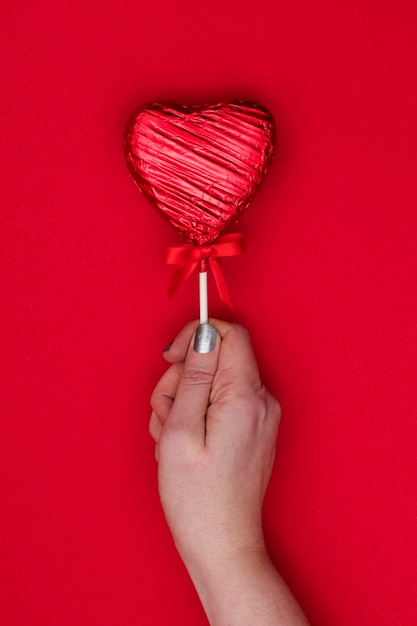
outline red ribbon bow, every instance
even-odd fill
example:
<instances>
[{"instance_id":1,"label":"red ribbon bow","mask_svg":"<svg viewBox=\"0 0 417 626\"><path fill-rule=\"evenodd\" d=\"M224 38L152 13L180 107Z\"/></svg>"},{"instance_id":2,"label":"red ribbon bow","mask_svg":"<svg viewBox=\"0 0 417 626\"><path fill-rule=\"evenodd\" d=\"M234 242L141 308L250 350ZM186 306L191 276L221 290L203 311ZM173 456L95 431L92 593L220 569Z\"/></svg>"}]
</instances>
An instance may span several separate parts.
<instances>
[{"instance_id":1,"label":"red ribbon bow","mask_svg":"<svg viewBox=\"0 0 417 626\"><path fill-rule=\"evenodd\" d=\"M180 266L171 275L168 280L168 294L170 298L173 295L184 281L190 276L195 269L200 265L200 272L206 272L209 265L213 273L216 285L222 300L232 309L232 305L225 279L220 267L215 257L222 257L238 255L245 251L245 247L243 237L240 233L231 233L221 237L214 243L210 245L197 246L190 244L185 244L173 247L168 247L163 250L163 262L166 264L179 264Z\"/></svg>"}]
</instances>

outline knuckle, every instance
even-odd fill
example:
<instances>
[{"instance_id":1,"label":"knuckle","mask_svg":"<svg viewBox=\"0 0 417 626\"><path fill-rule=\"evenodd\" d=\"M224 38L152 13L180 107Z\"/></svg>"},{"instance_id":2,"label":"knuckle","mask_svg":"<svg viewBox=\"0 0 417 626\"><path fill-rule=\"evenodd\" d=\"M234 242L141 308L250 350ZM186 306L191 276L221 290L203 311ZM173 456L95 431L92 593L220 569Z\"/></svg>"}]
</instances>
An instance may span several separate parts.
<instances>
[{"instance_id":1,"label":"knuckle","mask_svg":"<svg viewBox=\"0 0 417 626\"><path fill-rule=\"evenodd\" d=\"M255 395L254 406L258 418L262 423L266 420L268 413L268 409L267 404L266 397L264 393L259 393Z\"/></svg>"},{"instance_id":2,"label":"knuckle","mask_svg":"<svg viewBox=\"0 0 417 626\"><path fill-rule=\"evenodd\" d=\"M211 386L213 381L213 375L210 371L200 368L192 367L194 368L184 369L181 379L181 383L187 386L193 387L196 386Z\"/></svg>"},{"instance_id":3,"label":"knuckle","mask_svg":"<svg viewBox=\"0 0 417 626\"><path fill-rule=\"evenodd\" d=\"M268 393L268 411L271 416L278 422L280 422L282 410L281 412L281 407L278 401L272 394Z\"/></svg>"},{"instance_id":4,"label":"knuckle","mask_svg":"<svg viewBox=\"0 0 417 626\"><path fill-rule=\"evenodd\" d=\"M239 408L240 412L246 415L251 415L258 419L262 420L265 418L267 410L266 401L264 394L248 390L235 395L234 401Z\"/></svg>"},{"instance_id":5,"label":"knuckle","mask_svg":"<svg viewBox=\"0 0 417 626\"><path fill-rule=\"evenodd\" d=\"M155 411L157 403L158 403L159 395L156 391L156 390L152 393L150 401L151 408Z\"/></svg>"},{"instance_id":6,"label":"knuckle","mask_svg":"<svg viewBox=\"0 0 417 626\"><path fill-rule=\"evenodd\" d=\"M236 333L243 339L250 342L250 334L247 328L242 325L238 324L233 324L233 328Z\"/></svg>"},{"instance_id":7,"label":"knuckle","mask_svg":"<svg viewBox=\"0 0 417 626\"><path fill-rule=\"evenodd\" d=\"M261 383L256 388L245 390L238 393L234 392L233 397L234 405L241 414L253 419L259 424L263 424L271 419L279 424L281 416L281 408L279 403Z\"/></svg>"},{"instance_id":8,"label":"knuckle","mask_svg":"<svg viewBox=\"0 0 417 626\"><path fill-rule=\"evenodd\" d=\"M159 394L151 397L151 407L154 413L159 414L160 414L161 410L162 402L161 396Z\"/></svg>"},{"instance_id":9,"label":"knuckle","mask_svg":"<svg viewBox=\"0 0 417 626\"><path fill-rule=\"evenodd\" d=\"M149 434L156 444L159 438L159 430L161 429L158 429L156 423L151 420L148 427L149 433Z\"/></svg>"},{"instance_id":10,"label":"knuckle","mask_svg":"<svg viewBox=\"0 0 417 626\"><path fill-rule=\"evenodd\" d=\"M154 411L158 411L158 409L165 398L167 397L163 389L158 386L157 386L152 393L150 401L151 407Z\"/></svg>"}]
</instances>

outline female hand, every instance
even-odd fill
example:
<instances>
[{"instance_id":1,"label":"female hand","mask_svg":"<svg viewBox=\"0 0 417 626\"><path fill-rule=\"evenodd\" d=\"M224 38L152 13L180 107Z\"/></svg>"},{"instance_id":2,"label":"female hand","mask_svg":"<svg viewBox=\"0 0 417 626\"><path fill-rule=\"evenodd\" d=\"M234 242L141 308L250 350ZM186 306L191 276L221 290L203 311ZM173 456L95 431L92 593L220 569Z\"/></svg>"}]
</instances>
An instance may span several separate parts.
<instances>
[{"instance_id":1,"label":"female hand","mask_svg":"<svg viewBox=\"0 0 417 626\"><path fill-rule=\"evenodd\" d=\"M151 400L152 410L150 432L156 445L160 499L177 548L191 576L212 624L258 624L308 624L270 561L264 545L261 516L263 500L273 465L280 414L279 404L263 386L247 331L240 326L213 319L211 324L199 326L197 322L190 323L181 331L164 356L172 364L156 386ZM289 617L290 621L276 621L277 609L280 616Z\"/></svg>"},{"instance_id":2,"label":"female hand","mask_svg":"<svg viewBox=\"0 0 417 626\"><path fill-rule=\"evenodd\" d=\"M242 327L213 320L213 326L206 325L206 329L213 337L212 351L204 353L196 352L192 340L197 323L188 324L178 336L164 356L172 365L162 378L154 391L151 402L153 411L150 423L150 431L156 444L160 496L167 520L177 546L183 558L211 560L234 550L259 548L263 546L261 518L262 503L273 464L280 411L278 403L262 385L247 331Z\"/></svg>"}]
</instances>

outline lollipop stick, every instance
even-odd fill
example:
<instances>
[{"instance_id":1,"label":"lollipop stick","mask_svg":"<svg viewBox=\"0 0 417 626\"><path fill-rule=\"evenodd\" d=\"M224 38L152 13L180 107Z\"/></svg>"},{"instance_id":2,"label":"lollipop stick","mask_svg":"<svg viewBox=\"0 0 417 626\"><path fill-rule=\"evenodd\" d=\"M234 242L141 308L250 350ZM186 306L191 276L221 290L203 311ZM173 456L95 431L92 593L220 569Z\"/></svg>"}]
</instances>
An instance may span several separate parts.
<instances>
[{"instance_id":1,"label":"lollipop stick","mask_svg":"<svg viewBox=\"0 0 417 626\"><path fill-rule=\"evenodd\" d=\"M200 313L200 324L204 324L208 323L208 306L207 283L207 270L205 271L199 271L199 291Z\"/></svg>"}]
</instances>

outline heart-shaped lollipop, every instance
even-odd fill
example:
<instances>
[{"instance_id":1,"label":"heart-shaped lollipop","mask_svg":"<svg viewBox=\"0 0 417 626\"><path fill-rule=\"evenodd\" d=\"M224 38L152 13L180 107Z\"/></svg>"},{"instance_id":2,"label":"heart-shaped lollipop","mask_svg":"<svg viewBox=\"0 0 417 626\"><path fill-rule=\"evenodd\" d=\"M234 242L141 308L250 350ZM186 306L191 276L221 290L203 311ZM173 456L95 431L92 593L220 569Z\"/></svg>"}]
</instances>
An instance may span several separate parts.
<instances>
[{"instance_id":1,"label":"heart-shaped lollipop","mask_svg":"<svg viewBox=\"0 0 417 626\"><path fill-rule=\"evenodd\" d=\"M125 132L124 145L127 164L136 183L155 208L170 222L172 226L191 242L200 246L214 241L228 226L236 221L247 207L269 167L274 150L275 138L273 118L267 110L257 104L237 100L233 102L191 107L157 102L139 108L129 119Z\"/></svg>"},{"instance_id":2,"label":"heart-shaped lollipop","mask_svg":"<svg viewBox=\"0 0 417 626\"><path fill-rule=\"evenodd\" d=\"M235 223L247 207L268 169L274 153L275 132L273 119L269 112L258 104L237 100L232 102L198 106L186 106L156 102L140 107L129 119L125 130L124 146L127 165L138 186L151 203L179 233L185 236L190 243L165 250L164 262L181 265L171 278L168 291L174 292L178 286L196 267L200 266L200 321L207 322L207 264L211 267L222 299L230 304L227 288L219 266L214 257L238 254L244 250L242 236L236 233L220 236L229 225Z\"/></svg>"}]
</instances>

